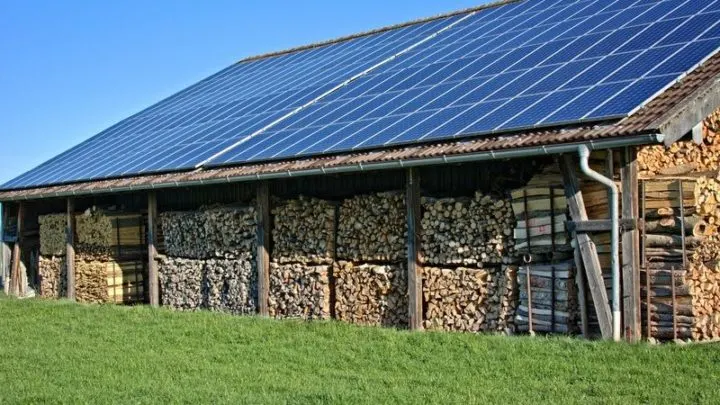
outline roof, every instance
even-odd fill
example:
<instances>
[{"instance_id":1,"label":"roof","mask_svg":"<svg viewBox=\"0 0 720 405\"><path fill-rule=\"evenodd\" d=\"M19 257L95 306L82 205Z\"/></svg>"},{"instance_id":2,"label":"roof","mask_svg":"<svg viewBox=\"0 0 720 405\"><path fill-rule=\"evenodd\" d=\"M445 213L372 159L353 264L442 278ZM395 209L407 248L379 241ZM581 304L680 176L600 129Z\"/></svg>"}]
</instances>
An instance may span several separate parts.
<instances>
[{"instance_id":1,"label":"roof","mask_svg":"<svg viewBox=\"0 0 720 405\"><path fill-rule=\"evenodd\" d=\"M402 165L415 165L428 158L457 156L492 151L521 150L534 147L613 139L637 142L637 135L683 131L685 121L677 118L688 114L688 106L695 110L703 103L701 110L717 107L716 100L707 98L708 89L715 85L720 69L720 60L714 52L700 60L700 65L679 76L669 87L665 86L646 102L631 111L629 117L603 116L593 120L576 120L543 127L489 132L479 137L477 133L459 134L451 139L396 145L390 144L364 150L347 149L311 156L286 156L279 159L227 161L214 164L186 167L167 172L132 173L114 178L101 178L71 181L66 184L33 184L0 191L0 200L7 200L96 193L135 189L145 189L192 184L204 184L215 181L241 181L275 174L284 175L319 173L361 166L379 168L378 162L398 162ZM434 42L451 31L476 22L469 16L477 16L476 12L498 6L494 5L466 10L347 37L323 43L247 59L238 63L252 63L278 57L307 57L304 52L340 43L351 43L359 38L379 38L372 36L390 32L396 36L398 28L414 27L414 31L425 30L420 40L401 50L412 58L431 51L437 53L438 45ZM264 142L275 134L273 128L258 132L248 143L234 141L203 156L212 161L215 154L223 155L240 147L242 151L253 147L255 141ZM332 102L337 93L344 94L347 88L337 89L324 99L300 112L298 117L314 112L315 108ZM404 63L403 58L393 54L389 63L390 72L401 71L393 63ZM366 75L361 75L349 90L365 85ZM684 124L669 129L668 123L673 117ZM381 67L378 72L374 71L369 74L370 79L383 73ZM216 79L216 75L200 83L206 85ZM716 44L714 38L705 40L708 46ZM291 122L298 118L291 116L280 119ZM554 13L568 10L557 5ZM421 26L430 21L440 25ZM651 10L654 5L642 10ZM652 138L643 138L647 143Z\"/></svg>"}]
</instances>

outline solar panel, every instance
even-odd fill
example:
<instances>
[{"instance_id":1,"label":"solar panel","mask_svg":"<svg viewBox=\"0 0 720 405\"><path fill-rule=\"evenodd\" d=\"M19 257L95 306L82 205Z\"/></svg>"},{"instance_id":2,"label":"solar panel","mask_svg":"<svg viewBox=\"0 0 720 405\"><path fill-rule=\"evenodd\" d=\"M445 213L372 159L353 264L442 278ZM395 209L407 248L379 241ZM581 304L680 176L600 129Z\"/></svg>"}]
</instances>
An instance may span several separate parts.
<instances>
[{"instance_id":1,"label":"solar panel","mask_svg":"<svg viewBox=\"0 0 720 405\"><path fill-rule=\"evenodd\" d=\"M537 0L481 11L453 27L433 41L424 44L398 60L383 66L353 84L336 92L289 120L283 121L262 135L251 139L211 162L215 165L230 164L342 152L371 148L580 122L617 119L628 115L720 48L720 2L684 0L647 1L577 1Z\"/></svg>"},{"instance_id":2,"label":"solar panel","mask_svg":"<svg viewBox=\"0 0 720 405\"><path fill-rule=\"evenodd\" d=\"M452 17L399 28L342 42L277 56L238 63L180 92L117 124L33 170L7 183L3 187L22 187L129 175L141 173L191 168L251 133L260 129L326 92L344 81L427 37L459 18Z\"/></svg>"},{"instance_id":3,"label":"solar panel","mask_svg":"<svg viewBox=\"0 0 720 405\"><path fill-rule=\"evenodd\" d=\"M35 169L5 184L2 188L17 188L158 172L328 154L566 124L618 119L629 115L717 51L720 46L720 0L529 0L409 25L319 47L238 63L119 123Z\"/></svg>"}]
</instances>

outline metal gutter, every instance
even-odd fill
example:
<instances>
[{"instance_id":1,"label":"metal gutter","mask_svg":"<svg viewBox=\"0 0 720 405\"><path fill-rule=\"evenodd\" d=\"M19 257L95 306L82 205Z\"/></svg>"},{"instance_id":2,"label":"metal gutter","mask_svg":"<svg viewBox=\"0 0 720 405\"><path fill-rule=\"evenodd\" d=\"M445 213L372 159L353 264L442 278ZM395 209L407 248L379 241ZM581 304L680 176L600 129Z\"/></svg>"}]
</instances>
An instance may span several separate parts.
<instances>
[{"instance_id":1,"label":"metal gutter","mask_svg":"<svg viewBox=\"0 0 720 405\"><path fill-rule=\"evenodd\" d=\"M577 153L579 145L584 145L590 150L597 150L639 145L662 143L664 136L660 134L646 134L633 136L612 138L556 145L529 147L508 150L480 152L455 155L443 155L430 158L388 161L384 162L362 163L337 166L323 166L311 169L231 176L201 180L179 181L133 185L92 190L52 192L0 199L2 201L32 200L46 198L104 194L112 193L211 185L306 176L351 173L368 171L385 170L448 164L454 164L495 160L520 158L568 153Z\"/></svg>"}]
</instances>

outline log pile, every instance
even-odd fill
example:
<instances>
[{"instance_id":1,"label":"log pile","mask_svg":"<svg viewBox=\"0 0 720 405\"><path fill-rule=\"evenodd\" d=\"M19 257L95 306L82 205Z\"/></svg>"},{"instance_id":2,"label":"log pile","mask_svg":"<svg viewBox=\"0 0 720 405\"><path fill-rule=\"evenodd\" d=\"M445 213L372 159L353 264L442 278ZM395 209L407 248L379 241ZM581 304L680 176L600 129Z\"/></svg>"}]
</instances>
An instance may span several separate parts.
<instances>
[{"instance_id":1,"label":"log pile","mask_svg":"<svg viewBox=\"0 0 720 405\"><path fill-rule=\"evenodd\" d=\"M168 256L200 259L204 259L212 257L233 258L240 252L246 252L253 249L255 240L256 224L255 208L248 206L233 206L229 207L212 207L190 212L164 212L160 216L165 251Z\"/></svg>"},{"instance_id":2,"label":"log pile","mask_svg":"<svg viewBox=\"0 0 720 405\"><path fill-rule=\"evenodd\" d=\"M163 305L180 310L191 310L204 309L235 314L247 314L256 312L257 302L256 235L256 219L254 207L242 206L221 206L203 208L197 211L177 212L165 212L160 215L166 255L159 257L159 269L161 284L161 301Z\"/></svg>"},{"instance_id":3,"label":"log pile","mask_svg":"<svg viewBox=\"0 0 720 405\"><path fill-rule=\"evenodd\" d=\"M720 111L716 111L704 121L702 132L702 142L698 144L691 140L678 141L667 148L661 145L653 146L648 146L641 148L638 154L638 163L641 177L652 177L658 175L679 175L694 172L712 171L720 169Z\"/></svg>"},{"instance_id":4,"label":"log pile","mask_svg":"<svg viewBox=\"0 0 720 405\"><path fill-rule=\"evenodd\" d=\"M309 265L298 263L283 264L272 262L270 266L269 315L276 318L299 318L309 320L328 319L330 315L330 292L329 273L332 266L326 265Z\"/></svg>"},{"instance_id":5,"label":"log pile","mask_svg":"<svg viewBox=\"0 0 720 405\"><path fill-rule=\"evenodd\" d=\"M577 289L575 283L575 270L572 260L554 264L528 265L521 266L518 272L518 282L520 293L520 305L517 312L516 321L518 331L552 332L557 333L573 333L577 332L578 314Z\"/></svg>"},{"instance_id":6,"label":"log pile","mask_svg":"<svg viewBox=\"0 0 720 405\"><path fill-rule=\"evenodd\" d=\"M66 238L67 214L50 214L38 216L40 241L40 254L47 257L62 256L65 254L66 246Z\"/></svg>"},{"instance_id":7,"label":"log pile","mask_svg":"<svg viewBox=\"0 0 720 405\"><path fill-rule=\"evenodd\" d=\"M453 265L480 267L484 265L499 265L505 257L512 255L514 246L512 235L514 219L510 201L503 198L497 198L477 192L473 198L448 198L440 199L422 198L421 243L421 258L424 263L438 266Z\"/></svg>"},{"instance_id":8,"label":"log pile","mask_svg":"<svg viewBox=\"0 0 720 405\"><path fill-rule=\"evenodd\" d=\"M75 262L76 301L86 303L106 303L110 302L107 275L106 259L102 258L99 259L94 256L88 255L78 255Z\"/></svg>"},{"instance_id":9,"label":"log pile","mask_svg":"<svg viewBox=\"0 0 720 405\"><path fill-rule=\"evenodd\" d=\"M407 272L404 265L385 265L369 264L355 265L351 262L340 261L334 266L335 289L335 317L340 320L363 325L382 326L405 328L408 324Z\"/></svg>"},{"instance_id":10,"label":"log pile","mask_svg":"<svg viewBox=\"0 0 720 405\"><path fill-rule=\"evenodd\" d=\"M46 298L61 298L66 296L66 270L64 257L53 256L48 258L41 255L39 258L38 269L40 277L40 296Z\"/></svg>"},{"instance_id":11,"label":"log pile","mask_svg":"<svg viewBox=\"0 0 720 405\"><path fill-rule=\"evenodd\" d=\"M693 340L709 340L720 339L720 242L716 236L703 241L693 255L690 270L687 274L685 281L689 287L689 294L691 295L692 319L691 329Z\"/></svg>"},{"instance_id":12,"label":"log pile","mask_svg":"<svg viewBox=\"0 0 720 405\"><path fill-rule=\"evenodd\" d=\"M500 268L489 270L488 284L488 311L484 328L485 331L496 332L502 332L509 334L515 331L515 316L518 304L519 296L519 290L517 282L517 276L518 266L513 264L502 265Z\"/></svg>"},{"instance_id":13,"label":"log pile","mask_svg":"<svg viewBox=\"0 0 720 405\"><path fill-rule=\"evenodd\" d=\"M407 231L405 198L403 193L391 192L380 193L356 196L343 201L340 208L337 237L337 259L358 262L395 262L403 260L407 257L406 239Z\"/></svg>"},{"instance_id":14,"label":"log pile","mask_svg":"<svg viewBox=\"0 0 720 405\"><path fill-rule=\"evenodd\" d=\"M110 216L101 210L92 208L81 214L76 216L76 231L77 235L76 244L76 251L82 254L101 257L102 256L108 256L112 254L114 227Z\"/></svg>"},{"instance_id":15,"label":"log pile","mask_svg":"<svg viewBox=\"0 0 720 405\"><path fill-rule=\"evenodd\" d=\"M335 246L335 226L336 206L330 202L314 198L299 197L301 198L285 201L274 206L272 211L274 222L272 234L273 240L273 260L282 263L305 263L328 264L333 262Z\"/></svg>"}]
</instances>

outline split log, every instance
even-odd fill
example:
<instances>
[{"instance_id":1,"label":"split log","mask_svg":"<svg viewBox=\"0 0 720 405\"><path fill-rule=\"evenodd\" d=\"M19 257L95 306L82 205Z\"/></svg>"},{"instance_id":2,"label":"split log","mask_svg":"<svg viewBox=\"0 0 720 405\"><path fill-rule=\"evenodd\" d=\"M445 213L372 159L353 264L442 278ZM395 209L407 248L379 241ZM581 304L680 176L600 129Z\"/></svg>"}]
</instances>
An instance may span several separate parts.
<instances>
[{"instance_id":1,"label":"split log","mask_svg":"<svg viewBox=\"0 0 720 405\"><path fill-rule=\"evenodd\" d=\"M404 265L381 265L369 264L355 265L350 262L341 261L336 263L334 268L335 290L335 313L338 320L364 325L383 326L402 328L408 328L408 296L407 271Z\"/></svg>"},{"instance_id":2,"label":"split log","mask_svg":"<svg viewBox=\"0 0 720 405\"><path fill-rule=\"evenodd\" d=\"M39 224L40 254L48 257L57 256L61 256L65 254L66 246L66 228L67 218L66 214L51 214L47 215L42 215L38 217Z\"/></svg>"},{"instance_id":3,"label":"split log","mask_svg":"<svg viewBox=\"0 0 720 405\"><path fill-rule=\"evenodd\" d=\"M407 256L406 244L407 228L405 198L404 193L392 192L355 196L344 200L340 208L337 238L337 259L358 262L368 262L377 261L392 262L404 260Z\"/></svg>"},{"instance_id":4,"label":"split log","mask_svg":"<svg viewBox=\"0 0 720 405\"><path fill-rule=\"evenodd\" d=\"M289 264L280 264L272 262L270 266L269 315L276 318L299 318L309 320L328 319L330 315L330 299L329 276L330 266L326 265L310 266L295 263Z\"/></svg>"},{"instance_id":5,"label":"split log","mask_svg":"<svg viewBox=\"0 0 720 405\"><path fill-rule=\"evenodd\" d=\"M62 257L49 257L39 256L38 270L40 279L40 289L39 293L42 298L49 298L58 299L66 296L66 272L65 259Z\"/></svg>"},{"instance_id":6,"label":"split log","mask_svg":"<svg viewBox=\"0 0 720 405\"><path fill-rule=\"evenodd\" d=\"M274 217L274 224L272 232L273 242L273 260L282 263L294 262L324 264L332 263L335 249L335 205L330 202L314 198L302 197L275 204L272 213Z\"/></svg>"}]
</instances>

